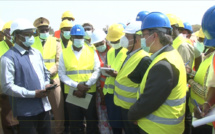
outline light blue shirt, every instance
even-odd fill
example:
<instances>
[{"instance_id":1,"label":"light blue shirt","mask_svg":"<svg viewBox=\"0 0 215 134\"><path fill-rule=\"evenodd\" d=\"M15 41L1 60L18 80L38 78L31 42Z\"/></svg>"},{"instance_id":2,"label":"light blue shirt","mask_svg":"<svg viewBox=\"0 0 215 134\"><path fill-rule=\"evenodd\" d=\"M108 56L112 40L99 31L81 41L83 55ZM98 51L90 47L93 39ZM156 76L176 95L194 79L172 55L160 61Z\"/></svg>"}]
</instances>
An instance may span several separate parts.
<instances>
[{"instance_id":1,"label":"light blue shirt","mask_svg":"<svg viewBox=\"0 0 215 134\"><path fill-rule=\"evenodd\" d=\"M31 91L25 88L14 84L14 79L15 71L19 71L17 70L15 70L14 63L13 61L12 61L8 58L2 55L0 65L0 70L1 76L0 78L2 90L3 93L8 95L11 96L25 98L34 98L35 96L35 91ZM28 50L26 50L21 47L17 44L16 43L14 47L23 55L27 51L29 51L29 58L32 65L39 79L41 88L45 90L45 86L50 83L49 79L47 78L50 78L50 74L48 70L46 69L41 53L37 50L33 48L31 48ZM49 102L48 97L43 97L42 100L45 112L51 109L50 103ZM42 89L37 89L40 90Z\"/></svg>"},{"instance_id":2,"label":"light blue shirt","mask_svg":"<svg viewBox=\"0 0 215 134\"><path fill-rule=\"evenodd\" d=\"M152 54L150 58L152 59L150 60L154 60L155 58L155 56L156 58L158 54L164 49L168 46L170 45L167 45L161 48L161 49L156 52Z\"/></svg>"}]
</instances>

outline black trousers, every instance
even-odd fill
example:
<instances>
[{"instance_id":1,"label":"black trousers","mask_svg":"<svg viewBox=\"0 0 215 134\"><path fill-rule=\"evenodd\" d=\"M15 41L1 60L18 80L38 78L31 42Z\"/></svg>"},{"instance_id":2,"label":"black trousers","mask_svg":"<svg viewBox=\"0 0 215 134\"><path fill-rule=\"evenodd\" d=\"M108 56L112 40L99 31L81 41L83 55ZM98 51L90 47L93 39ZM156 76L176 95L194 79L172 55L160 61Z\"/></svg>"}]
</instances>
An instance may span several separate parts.
<instances>
[{"instance_id":1,"label":"black trousers","mask_svg":"<svg viewBox=\"0 0 215 134\"><path fill-rule=\"evenodd\" d=\"M17 118L19 121L20 134L51 134L51 130L50 115L49 111L47 112L43 112L35 116L28 116L30 117L22 116L18 116Z\"/></svg>"},{"instance_id":2,"label":"black trousers","mask_svg":"<svg viewBox=\"0 0 215 134\"><path fill-rule=\"evenodd\" d=\"M97 134L99 133L98 128L98 120L96 106L96 93L92 93L93 96L89 105L88 109L85 109L75 105L68 103L66 103L68 112L69 114L70 130L71 134L84 134L84 128L85 130L84 121L84 117L86 120L86 125L87 125L86 129L86 133L89 134Z\"/></svg>"},{"instance_id":3,"label":"black trousers","mask_svg":"<svg viewBox=\"0 0 215 134\"><path fill-rule=\"evenodd\" d=\"M123 128L125 132L125 134L137 134L141 133L139 132L139 128L138 125L136 125L132 122L128 120L128 110L126 109L121 108L121 112L123 124Z\"/></svg>"}]
</instances>

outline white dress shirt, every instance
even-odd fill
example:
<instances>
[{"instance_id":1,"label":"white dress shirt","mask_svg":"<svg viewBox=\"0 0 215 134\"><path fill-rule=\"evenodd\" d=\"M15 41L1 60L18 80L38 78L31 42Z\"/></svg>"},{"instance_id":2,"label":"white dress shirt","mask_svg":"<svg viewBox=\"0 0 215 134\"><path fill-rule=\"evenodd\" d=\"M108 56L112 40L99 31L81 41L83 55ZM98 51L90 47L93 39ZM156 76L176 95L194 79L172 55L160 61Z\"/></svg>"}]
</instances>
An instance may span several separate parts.
<instances>
[{"instance_id":1,"label":"white dress shirt","mask_svg":"<svg viewBox=\"0 0 215 134\"><path fill-rule=\"evenodd\" d=\"M19 71L17 70L15 70L14 63L13 61L12 61L8 58L2 55L0 64L0 68L1 78L0 76L2 90L4 94L6 94L10 96L25 98L34 98L35 96L35 91L31 91L25 88L14 84L14 78L15 80L14 74L15 76L15 71ZM40 82L40 85L42 89L45 89L45 86L50 83L49 78L50 78L50 74L48 70L46 69L41 53L37 50L33 48L31 48L27 51L29 51L29 58L32 65L37 75ZM48 97L45 97L41 99L44 107L44 110L47 111L51 109L50 103L49 102ZM27 50L24 49L17 44L16 43L14 47L23 55ZM42 90L40 89L39 89L37 90Z\"/></svg>"},{"instance_id":2,"label":"white dress shirt","mask_svg":"<svg viewBox=\"0 0 215 134\"><path fill-rule=\"evenodd\" d=\"M65 84L74 88L77 88L78 82L75 81L69 78L66 74L66 70L63 57L63 53L61 53L60 60L59 59L59 64L58 73L61 81L65 83ZM86 85L91 86L95 84L100 75L100 62L97 54L94 50L94 60L95 62L94 67L94 71L92 75L88 81L87 80ZM79 59L83 48L87 46L84 45L80 51L75 51L71 45L71 48L73 51L78 61Z\"/></svg>"}]
</instances>

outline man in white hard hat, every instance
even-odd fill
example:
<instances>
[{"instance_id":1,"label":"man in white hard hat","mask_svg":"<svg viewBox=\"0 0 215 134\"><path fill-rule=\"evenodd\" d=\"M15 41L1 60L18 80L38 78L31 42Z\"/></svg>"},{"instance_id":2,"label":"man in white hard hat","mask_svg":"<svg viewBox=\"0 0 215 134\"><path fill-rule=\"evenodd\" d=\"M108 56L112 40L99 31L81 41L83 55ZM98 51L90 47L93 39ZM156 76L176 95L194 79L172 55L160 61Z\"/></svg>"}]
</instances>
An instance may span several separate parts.
<instances>
[{"instance_id":1,"label":"man in white hard hat","mask_svg":"<svg viewBox=\"0 0 215 134\"><path fill-rule=\"evenodd\" d=\"M20 126L20 133L23 134L51 134L50 116L49 112L51 108L49 101L47 97L49 93L48 89L52 89L56 87L48 83L50 75L45 66L43 60L41 53L37 50L30 47L34 43L34 39L33 35L35 31L33 27L32 23L24 19L17 19L12 23L10 32L14 37L14 43L16 44L1 57L0 69L1 73L1 84L3 93L10 96L11 104L14 116L19 120Z\"/></svg>"}]
</instances>

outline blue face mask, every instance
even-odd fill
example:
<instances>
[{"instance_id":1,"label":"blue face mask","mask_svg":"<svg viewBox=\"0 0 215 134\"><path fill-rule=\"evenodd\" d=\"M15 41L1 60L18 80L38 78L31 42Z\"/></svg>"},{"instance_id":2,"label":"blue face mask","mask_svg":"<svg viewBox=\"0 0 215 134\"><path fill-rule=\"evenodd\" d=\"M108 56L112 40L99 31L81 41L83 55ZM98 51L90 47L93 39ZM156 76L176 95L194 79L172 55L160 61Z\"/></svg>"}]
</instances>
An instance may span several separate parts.
<instances>
[{"instance_id":1,"label":"blue face mask","mask_svg":"<svg viewBox=\"0 0 215 134\"><path fill-rule=\"evenodd\" d=\"M30 36L21 36L25 38L25 42L22 41L23 44L27 47L29 47L34 44L35 38L34 40L34 36L28 37Z\"/></svg>"},{"instance_id":2,"label":"blue face mask","mask_svg":"<svg viewBox=\"0 0 215 134\"><path fill-rule=\"evenodd\" d=\"M40 33L40 38L44 40L46 40L48 38L49 34L48 32L46 33Z\"/></svg>"},{"instance_id":3,"label":"blue face mask","mask_svg":"<svg viewBox=\"0 0 215 134\"><path fill-rule=\"evenodd\" d=\"M141 38L141 47L144 51L149 52L150 48L151 47L147 47L146 44L146 39L145 38Z\"/></svg>"},{"instance_id":4,"label":"blue face mask","mask_svg":"<svg viewBox=\"0 0 215 134\"><path fill-rule=\"evenodd\" d=\"M107 48L105 44L103 45L95 48L100 52L104 52L106 49Z\"/></svg>"},{"instance_id":5,"label":"blue face mask","mask_svg":"<svg viewBox=\"0 0 215 134\"><path fill-rule=\"evenodd\" d=\"M84 39L74 39L74 46L78 48L81 48L84 44Z\"/></svg>"},{"instance_id":6,"label":"blue face mask","mask_svg":"<svg viewBox=\"0 0 215 134\"><path fill-rule=\"evenodd\" d=\"M69 38L70 40L71 34L70 36L70 31L64 31L63 34L64 38L68 40Z\"/></svg>"}]
</instances>

